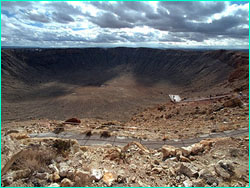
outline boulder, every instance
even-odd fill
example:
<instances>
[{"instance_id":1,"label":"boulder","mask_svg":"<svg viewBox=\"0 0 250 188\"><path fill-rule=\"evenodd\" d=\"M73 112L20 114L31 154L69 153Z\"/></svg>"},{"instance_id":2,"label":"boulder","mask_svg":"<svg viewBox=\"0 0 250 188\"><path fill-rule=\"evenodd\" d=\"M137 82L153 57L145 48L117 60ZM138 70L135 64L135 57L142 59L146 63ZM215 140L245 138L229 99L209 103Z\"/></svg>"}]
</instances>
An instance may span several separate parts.
<instances>
[{"instance_id":1,"label":"boulder","mask_svg":"<svg viewBox=\"0 0 250 188\"><path fill-rule=\"evenodd\" d=\"M75 182L75 186L80 186L78 187L86 186L90 183L92 179L91 180L91 176L89 172L81 170L76 170L74 178Z\"/></svg>"},{"instance_id":2,"label":"boulder","mask_svg":"<svg viewBox=\"0 0 250 188\"><path fill-rule=\"evenodd\" d=\"M206 183L209 185L217 184L218 186L218 181L209 170L205 169L202 169L199 173L199 178L203 179L205 182Z\"/></svg>"},{"instance_id":3,"label":"boulder","mask_svg":"<svg viewBox=\"0 0 250 188\"><path fill-rule=\"evenodd\" d=\"M190 177L194 177L197 178L198 176L198 168L190 163L182 162L184 163L179 164L177 168L176 169L177 174L183 174L189 177L190 179Z\"/></svg>"},{"instance_id":4,"label":"boulder","mask_svg":"<svg viewBox=\"0 0 250 188\"><path fill-rule=\"evenodd\" d=\"M215 172L219 175L224 179L230 179L230 178L234 173L234 167L232 162L228 160L221 160L217 162L215 166Z\"/></svg>"}]
</instances>

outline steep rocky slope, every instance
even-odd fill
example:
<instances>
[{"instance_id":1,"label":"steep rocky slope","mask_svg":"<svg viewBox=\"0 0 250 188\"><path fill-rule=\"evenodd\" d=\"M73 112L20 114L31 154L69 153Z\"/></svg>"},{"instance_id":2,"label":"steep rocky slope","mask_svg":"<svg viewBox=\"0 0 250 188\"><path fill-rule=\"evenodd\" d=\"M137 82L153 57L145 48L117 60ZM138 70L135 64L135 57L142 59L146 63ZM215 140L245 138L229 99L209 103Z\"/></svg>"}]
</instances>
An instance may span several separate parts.
<instances>
[{"instance_id":1,"label":"steep rocky slope","mask_svg":"<svg viewBox=\"0 0 250 188\"><path fill-rule=\"evenodd\" d=\"M166 50L139 48L113 48L109 49L91 48L87 49L6 49L2 50L2 84L3 114L3 120L8 120L34 118L41 118L45 117L53 119L63 119L71 116L86 117L99 117L109 119L114 119L125 120L139 109L152 105L165 102L169 93L177 93L181 94L185 97L195 95L205 95L229 92L232 88L247 89L246 79L248 82L248 54L238 52L221 50L204 52L200 51ZM16 113L15 119L11 114ZM60 113L56 113L59 109Z\"/></svg>"}]
</instances>

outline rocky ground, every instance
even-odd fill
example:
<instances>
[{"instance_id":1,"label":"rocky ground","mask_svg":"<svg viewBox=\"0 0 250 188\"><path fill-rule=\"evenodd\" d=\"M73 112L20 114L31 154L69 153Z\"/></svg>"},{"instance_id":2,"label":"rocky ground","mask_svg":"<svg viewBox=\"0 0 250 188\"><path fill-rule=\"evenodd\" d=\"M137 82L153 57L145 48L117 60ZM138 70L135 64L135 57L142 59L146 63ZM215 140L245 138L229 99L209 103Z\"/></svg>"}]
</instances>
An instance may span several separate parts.
<instances>
[{"instance_id":1,"label":"rocky ground","mask_svg":"<svg viewBox=\"0 0 250 188\"><path fill-rule=\"evenodd\" d=\"M79 146L76 140L65 140L54 138L29 138L19 133L11 133L7 136L2 135L2 186L49 186L53 187L58 186L141 186L199 186L249 186L248 156L249 150L249 137L207 139L186 148L176 148L172 146L164 146L158 150L154 150L145 147L139 143L133 142L123 147L113 147L109 145L95 147Z\"/></svg>"},{"instance_id":2,"label":"rocky ground","mask_svg":"<svg viewBox=\"0 0 250 188\"><path fill-rule=\"evenodd\" d=\"M28 134L33 133L59 131L82 132L86 134L100 133L105 130L108 135L114 135L161 140L179 138L194 137L200 134L236 129L242 127L248 127L248 98L246 94L240 99L234 96L218 99L202 101L184 102L176 104L169 103L146 109L133 116L127 123L90 119L81 119L81 124L66 124L60 121L38 120L4 123L2 127L1 138L2 148L1 152L2 186L92 186L98 187L103 186L174 186L200 186L249 186L249 136L207 139L187 147L179 148L166 145L158 149L148 148L136 142L132 142L123 147L110 145L100 146L80 146L76 140L53 138L31 138Z\"/></svg>"}]
</instances>

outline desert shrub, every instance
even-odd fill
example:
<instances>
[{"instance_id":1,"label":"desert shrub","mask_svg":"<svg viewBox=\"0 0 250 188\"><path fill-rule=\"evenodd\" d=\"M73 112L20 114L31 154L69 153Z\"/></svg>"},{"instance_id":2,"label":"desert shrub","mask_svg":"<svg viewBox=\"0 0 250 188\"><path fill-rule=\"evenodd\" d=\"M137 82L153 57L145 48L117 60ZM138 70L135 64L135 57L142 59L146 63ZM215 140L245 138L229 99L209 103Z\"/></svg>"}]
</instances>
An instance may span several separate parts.
<instances>
[{"instance_id":1,"label":"desert shrub","mask_svg":"<svg viewBox=\"0 0 250 188\"><path fill-rule=\"evenodd\" d=\"M55 152L51 150L46 149L29 149L26 151L21 153L12 165L11 169L15 170L30 169L32 173L33 171L42 172L49 171L48 166L48 165L52 163L52 158L53 160L56 156Z\"/></svg>"},{"instance_id":2,"label":"desert shrub","mask_svg":"<svg viewBox=\"0 0 250 188\"><path fill-rule=\"evenodd\" d=\"M53 146L55 149L56 147L57 152L63 154L67 153L68 152L69 152L71 145L71 144L70 140L64 140L58 139L54 141Z\"/></svg>"}]
</instances>

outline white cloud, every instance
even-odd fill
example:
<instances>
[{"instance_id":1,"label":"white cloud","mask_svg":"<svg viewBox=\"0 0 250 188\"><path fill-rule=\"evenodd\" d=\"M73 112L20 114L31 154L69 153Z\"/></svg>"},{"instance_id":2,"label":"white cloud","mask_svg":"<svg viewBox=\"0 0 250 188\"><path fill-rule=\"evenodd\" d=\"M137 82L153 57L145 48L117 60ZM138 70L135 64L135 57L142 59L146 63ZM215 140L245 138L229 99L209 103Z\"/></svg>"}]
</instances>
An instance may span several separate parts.
<instances>
[{"instance_id":1,"label":"white cloud","mask_svg":"<svg viewBox=\"0 0 250 188\"><path fill-rule=\"evenodd\" d=\"M8 2L2 3L1 20L2 38L1 36L2 45L18 45L50 47L63 46L67 47L84 46L94 46L98 47L107 46L125 46L166 47L199 47L199 46L231 48L233 43L235 46L244 48L248 47L248 24L249 4L230 4L230 2L223 2L217 10L209 9L217 2L204 2L191 4L191 2L179 2L178 7L176 2L165 2L166 8L156 1L146 2L120 2L82 2L78 1L60 2L42 2ZM191 6L195 10L204 9L203 12L197 11L200 15L193 16L192 10L184 9ZM106 15L107 19L100 20Z\"/></svg>"}]
</instances>

